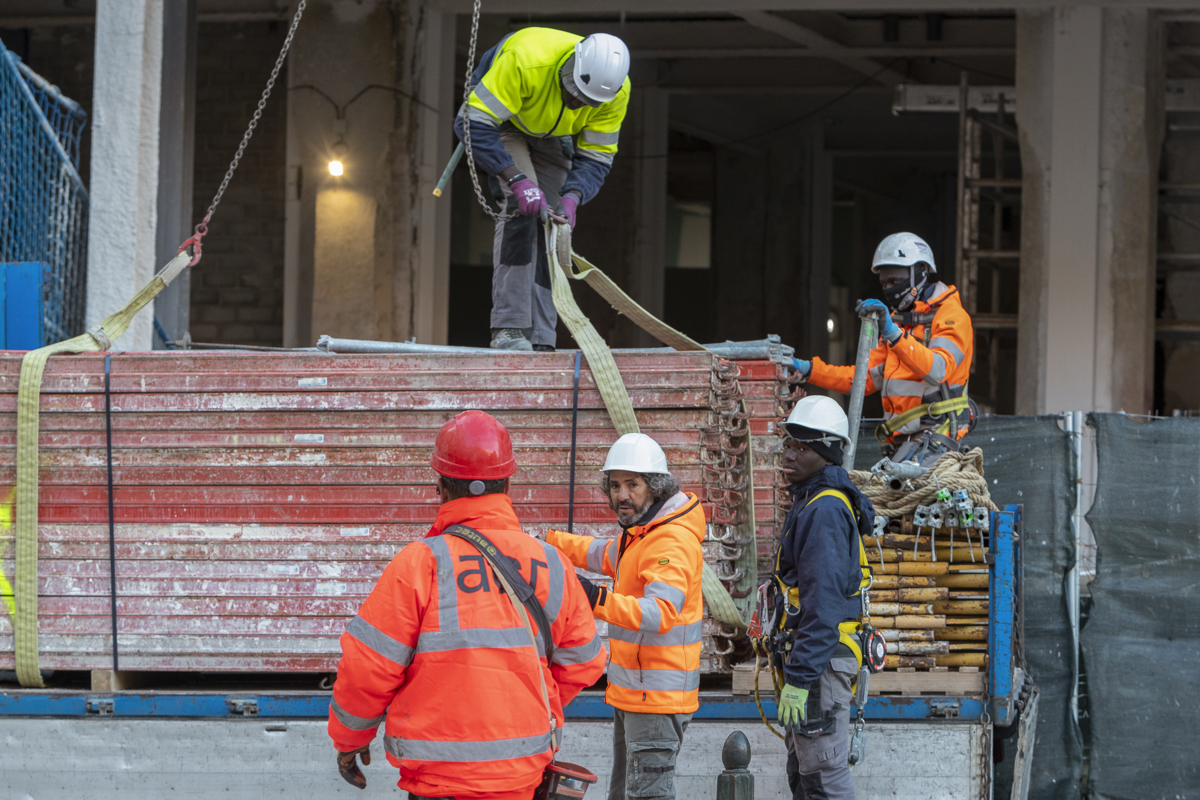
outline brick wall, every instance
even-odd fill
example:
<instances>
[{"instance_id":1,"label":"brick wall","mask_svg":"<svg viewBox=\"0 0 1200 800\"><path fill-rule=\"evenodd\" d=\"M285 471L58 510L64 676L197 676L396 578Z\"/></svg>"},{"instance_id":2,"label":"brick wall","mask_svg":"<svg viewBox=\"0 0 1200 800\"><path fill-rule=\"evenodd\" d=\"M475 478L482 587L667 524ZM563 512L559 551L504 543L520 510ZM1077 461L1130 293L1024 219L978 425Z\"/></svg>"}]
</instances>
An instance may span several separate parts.
<instances>
[{"instance_id":1,"label":"brick wall","mask_svg":"<svg viewBox=\"0 0 1200 800\"><path fill-rule=\"evenodd\" d=\"M282 72L261 120L216 213L204 243L203 258L191 278L190 336L198 342L276 346L282 345L282 312L287 81ZM254 23L202 23L198 29L196 81L196 114L193 213L197 222L203 217L251 118L286 32L281 22Z\"/></svg>"}]
</instances>

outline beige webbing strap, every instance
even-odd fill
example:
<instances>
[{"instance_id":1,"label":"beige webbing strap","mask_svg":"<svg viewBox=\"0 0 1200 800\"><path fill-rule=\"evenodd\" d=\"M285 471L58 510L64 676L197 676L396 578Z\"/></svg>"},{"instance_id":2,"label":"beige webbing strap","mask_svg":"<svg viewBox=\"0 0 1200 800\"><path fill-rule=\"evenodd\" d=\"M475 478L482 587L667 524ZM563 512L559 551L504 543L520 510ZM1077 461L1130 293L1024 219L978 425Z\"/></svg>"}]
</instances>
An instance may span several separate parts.
<instances>
[{"instance_id":1,"label":"beige webbing strap","mask_svg":"<svg viewBox=\"0 0 1200 800\"><path fill-rule=\"evenodd\" d=\"M556 309L584 354L613 423L619 434L639 431L631 401L607 344L575 302L567 277L585 281L617 310L666 345L685 351L705 351L703 346L655 317L637 303L599 269L575 253L570 246L570 229L564 224L547 221L546 237L553 298ZM747 625L730 594L710 566L704 561L702 569L702 591L713 618L726 625L745 631ZM746 527L752 542L755 532L752 443L748 449L748 483L742 507L744 522L738 527L739 539L746 539ZM746 561L753 573L752 584L757 582L756 555ZM562 262L568 258L583 271L576 274Z\"/></svg>"},{"instance_id":2,"label":"beige webbing strap","mask_svg":"<svg viewBox=\"0 0 1200 800\"><path fill-rule=\"evenodd\" d=\"M38 639L38 517L39 461L38 450L40 393L44 371L49 357L57 353L81 353L107 350L128 328L135 315L187 267L191 257L187 252L182 252L173 259L121 309L108 317L98 326L79 336L26 353L22 361L18 390L17 438L15 605L14 644L17 677L22 686L41 689L44 685L39 666Z\"/></svg>"},{"instance_id":3,"label":"beige webbing strap","mask_svg":"<svg viewBox=\"0 0 1200 800\"><path fill-rule=\"evenodd\" d=\"M622 435L640 431L629 396L609 348L588 318L578 307L566 276L566 269L561 266L558 257L558 225L552 222L546 222L547 245L552 287L552 297L556 309L587 359L593 377L617 432Z\"/></svg>"}]
</instances>

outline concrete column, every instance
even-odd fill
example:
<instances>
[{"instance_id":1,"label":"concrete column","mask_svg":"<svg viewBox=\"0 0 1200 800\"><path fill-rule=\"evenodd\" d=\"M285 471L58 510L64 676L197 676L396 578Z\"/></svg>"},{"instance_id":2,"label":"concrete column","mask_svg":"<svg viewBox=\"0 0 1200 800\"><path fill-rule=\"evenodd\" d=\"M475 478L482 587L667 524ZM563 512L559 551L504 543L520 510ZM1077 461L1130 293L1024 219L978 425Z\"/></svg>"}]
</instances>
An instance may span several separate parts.
<instances>
[{"instance_id":1,"label":"concrete column","mask_svg":"<svg viewBox=\"0 0 1200 800\"><path fill-rule=\"evenodd\" d=\"M386 234L381 234L378 256L377 284L380 292L391 296L391 325L381 337L405 340L415 337L422 343L446 343L448 325L450 205L449 194L437 200L430 194L453 149L452 121L459 102L454 96L454 52L455 14L430 11L418 0L401 0L392 4L395 54L390 82L409 97L402 97L395 108L385 166L387 181Z\"/></svg>"},{"instance_id":2,"label":"concrete column","mask_svg":"<svg viewBox=\"0 0 1200 800\"><path fill-rule=\"evenodd\" d=\"M159 160L158 226L156 240L156 264L161 266L176 254L180 244L192 234L193 157L195 120L196 17L196 0L180 0L164 5ZM190 270L186 270L154 300L155 312L169 339L178 340L189 330ZM165 347L159 338L153 336L154 348Z\"/></svg>"},{"instance_id":3,"label":"concrete column","mask_svg":"<svg viewBox=\"0 0 1200 800\"><path fill-rule=\"evenodd\" d=\"M1097 330L1097 365L1111 365L1111 369L1098 369L1097 397L1107 399L1107 407L1100 410L1153 413L1158 174L1165 128L1165 54L1163 26L1148 9L1109 8L1103 12L1103 88L1101 117L1098 309L1112 323Z\"/></svg>"},{"instance_id":4,"label":"concrete column","mask_svg":"<svg viewBox=\"0 0 1200 800\"><path fill-rule=\"evenodd\" d=\"M90 328L121 307L152 277L157 268L160 104L162 79L164 0L97 0L93 108L87 293L85 323ZM139 313L117 347L129 350L151 350L152 307Z\"/></svg>"},{"instance_id":5,"label":"concrete column","mask_svg":"<svg viewBox=\"0 0 1200 800\"><path fill-rule=\"evenodd\" d=\"M1162 118L1162 50L1149 12L1072 7L1048 11L1018 11L1017 109L1024 177L1017 413L1056 413L1067 410L1148 412L1152 390L1153 309L1156 176Z\"/></svg>"},{"instance_id":6,"label":"concrete column","mask_svg":"<svg viewBox=\"0 0 1200 800\"><path fill-rule=\"evenodd\" d=\"M765 202L768 183L766 154L718 146L715 151L712 250L712 268L715 272L716 315L716 339L744 340L760 338L765 335L765 317L766 297L763 274L766 214Z\"/></svg>"},{"instance_id":7,"label":"concrete column","mask_svg":"<svg viewBox=\"0 0 1200 800\"><path fill-rule=\"evenodd\" d=\"M825 149L824 139L825 129L823 125L812 127L808 135L807 162L806 201L809 230L806 246L805 295L807 304L802 322L803 327L799 341L809 354L829 359L829 337L828 322L831 310L830 294L831 290L833 220L833 163L831 154Z\"/></svg>"},{"instance_id":8,"label":"concrete column","mask_svg":"<svg viewBox=\"0 0 1200 800\"><path fill-rule=\"evenodd\" d=\"M449 307L451 197L449 186L441 199L433 197L432 192L455 146L452 122L460 100L455 97L455 14L425 11L422 17L424 26L418 96L423 103L412 110L418 115L420 176L416 199L417 229L416 296L412 334L422 343L447 344Z\"/></svg>"},{"instance_id":9,"label":"concrete column","mask_svg":"<svg viewBox=\"0 0 1200 800\"><path fill-rule=\"evenodd\" d=\"M663 318L666 257L667 160L665 156L669 147L669 94L660 88L636 88L630 102L637 105L636 113L630 115L632 131L623 131L622 145L628 147L634 159L633 230L632 267L629 291L634 300L656 317ZM635 346L659 346L658 341L640 329L635 335Z\"/></svg>"}]
</instances>

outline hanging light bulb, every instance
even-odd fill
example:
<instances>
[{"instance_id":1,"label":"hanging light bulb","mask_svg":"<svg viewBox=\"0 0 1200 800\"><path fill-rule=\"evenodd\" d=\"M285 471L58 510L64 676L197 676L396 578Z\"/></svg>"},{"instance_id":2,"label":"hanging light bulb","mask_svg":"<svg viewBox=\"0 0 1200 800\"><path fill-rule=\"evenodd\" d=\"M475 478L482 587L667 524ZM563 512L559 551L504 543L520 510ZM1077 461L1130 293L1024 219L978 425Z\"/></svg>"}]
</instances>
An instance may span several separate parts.
<instances>
[{"instance_id":1,"label":"hanging light bulb","mask_svg":"<svg viewBox=\"0 0 1200 800\"><path fill-rule=\"evenodd\" d=\"M328 167L329 171L332 176L342 176L344 173L344 165L342 160L349 150L343 139L339 137L337 141L333 146L334 158L329 161Z\"/></svg>"}]
</instances>

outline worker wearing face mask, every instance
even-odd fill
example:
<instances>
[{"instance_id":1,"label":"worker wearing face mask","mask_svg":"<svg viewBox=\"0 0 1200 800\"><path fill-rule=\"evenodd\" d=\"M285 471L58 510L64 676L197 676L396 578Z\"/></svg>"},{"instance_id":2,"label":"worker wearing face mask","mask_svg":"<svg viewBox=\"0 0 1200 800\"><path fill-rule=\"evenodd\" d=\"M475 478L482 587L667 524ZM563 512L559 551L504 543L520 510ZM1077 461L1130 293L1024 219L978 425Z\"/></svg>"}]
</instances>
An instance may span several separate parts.
<instances>
[{"instance_id":1,"label":"worker wearing face mask","mask_svg":"<svg viewBox=\"0 0 1200 800\"><path fill-rule=\"evenodd\" d=\"M493 249L491 348L522 351L555 349L557 316L551 294L550 276L539 215L548 210L575 226L577 209L597 195L612 165L630 95L630 53L621 39L605 33L583 37L549 28L526 28L508 35L484 54L472 77L472 94L455 121L456 134L465 141L468 126L474 160L491 178L490 188L507 218L496 221Z\"/></svg>"},{"instance_id":2,"label":"worker wearing face mask","mask_svg":"<svg viewBox=\"0 0 1200 800\"><path fill-rule=\"evenodd\" d=\"M787 774L794 800L851 800L849 710L855 677L862 665L862 645L858 636L863 607L862 592L871 584L860 537L872 529L875 514L870 502L855 488L842 464L848 433L848 418L837 402L828 397L810 396L799 400L784 426L781 467L794 502L785 520L769 588L775 626L769 633L773 668L782 669L782 688L778 704L779 720L786 728Z\"/></svg>"},{"instance_id":3,"label":"worker wearing face mask","mask_svg":"<svg viewBox=\"0 0 1200 800\"><path fill-rule=\"evenodd\" d=\"M614 762L608 799L651 798L675 799L675 761L693 713L698 709L703 609L701 582L706 522L703 507L695 494L685 493L669 470L663 449L646 434L634 433L622 435L609 451L600 484L623 532L612 540L549 530L545 541L559 548L576 567L613 577L613 592L580 576L597 619L607 621L611 656L605 701L614 708Z\"/></svg>"},{"instance_id":4,"label":"worker wearing face mask","mask_svg":"<svg viewBox=\"0 0 1200 800\"><path fill-rule=\"evenodd\" d=\"M875 253L871 270L879 277L885 300L858 301L858 314L874 312L880 316L880 343L870 354L866 393L881 391L885 420L875 432L893 461L916 460L927 465L945 452L960 450L959 440L969 431L975 416L966 393L973 354L973 326L955 287L939 282L934 257L926 241L911 233L896 233L882 240ZM795 359L795 368L809 384L848 394L854 377L854 366L833 366L815 357L811 361Z\"/></svg>"}]
</instances>

